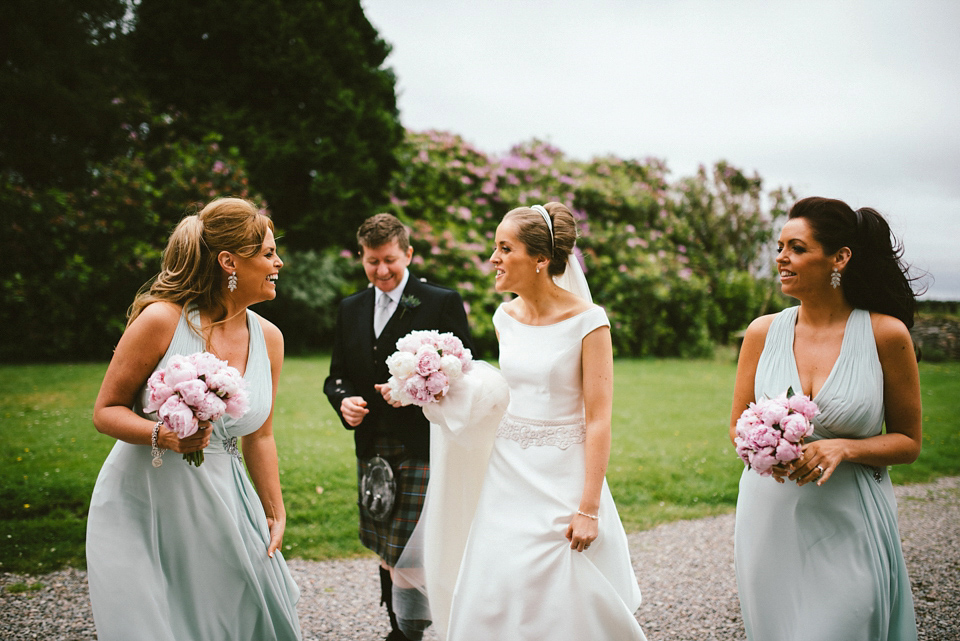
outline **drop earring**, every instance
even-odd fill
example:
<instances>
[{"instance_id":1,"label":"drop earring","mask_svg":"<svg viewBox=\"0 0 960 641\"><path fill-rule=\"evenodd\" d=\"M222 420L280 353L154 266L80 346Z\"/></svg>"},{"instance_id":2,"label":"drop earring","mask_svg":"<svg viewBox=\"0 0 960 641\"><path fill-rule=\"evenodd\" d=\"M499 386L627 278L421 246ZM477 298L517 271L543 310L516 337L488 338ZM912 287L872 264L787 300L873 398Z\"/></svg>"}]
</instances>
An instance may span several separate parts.
<instances>
[{"instance_id":1,"label":"drop earring","mask_svg":"<svg viewBox=\"0 0 960 641\"><path fill-rule=\"evenodd\" d=\"M237 277L235 271L234 273L229 274L227 283L228 289L231 293L237 289Z\"/></svg>"},{"instance_id":2,"label":"drop earring","mask_svg":"<svg viewBox=\"0 0 960 641\"><path fill-rule=\"evenodd\" d=\"M830 283L832 288L836 289L840 287L841 281L841 274L837 268L833 268L833 271L830 277Z\"/></svg>"}]
</instances>

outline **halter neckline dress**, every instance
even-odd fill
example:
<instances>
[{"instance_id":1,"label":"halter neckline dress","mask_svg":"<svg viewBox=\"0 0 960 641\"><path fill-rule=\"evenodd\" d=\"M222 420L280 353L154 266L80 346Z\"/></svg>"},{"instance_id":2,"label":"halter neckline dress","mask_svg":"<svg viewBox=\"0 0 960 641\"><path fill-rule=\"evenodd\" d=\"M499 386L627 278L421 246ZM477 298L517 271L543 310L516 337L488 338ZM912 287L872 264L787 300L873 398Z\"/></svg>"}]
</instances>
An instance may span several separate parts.
<instances>
[{"instance_id":1,"label":"halter neckline dress","mask_svg":"<svg viewBox=\"0 0 960 641\"><path fill-rule=\"evenodd\" d=\"M791 641L905 641L917 639L913 600L898 533L896 500L887 470L844 461L821 487L812 482L801 487L794 482L779 483L745 468L741 477L736 514L735 559L739 596L748 639ZM811 440L834 438L867 438L881 433L884 419L883 377L869 311L854 309L847 320L839 357L814 400L821 412L813 421L815 430ZM802 390L794 353L794 333L799 306L780 311L769 328L755 377L755 398L776 397L791 388Z\"/></svg>"},{"instance_id":2,"label":"halter neckline dress","mask_svg":"<svg viewBox=\"0 0 960 641\"><path fill-rule=\"evenodd\" d=\"M143 641L181 641L188 639L235 641L293 641L301 638L296 606L300 593L279 550L268 558L269 531L263 506L246 473L237 444L238 438L258 430L268 418L272 404L271 365L258 315L248 309L249 349L245 375L251 408L240 420L225 416L214 423L210 444L204 451L205 460L200 467L190 466L177 452L167 451L159 468L152 467L151 447L117 441L102 467L93 492L88 518L86 547L89 585L95 623L100 641L139 639ZM182 316L158 369L164 367L172 356L204 351L204 343ZM156 415L142 411L149 394L144 386L133 409L141 415L156 421Z\"/></svg>"}]
</instances>

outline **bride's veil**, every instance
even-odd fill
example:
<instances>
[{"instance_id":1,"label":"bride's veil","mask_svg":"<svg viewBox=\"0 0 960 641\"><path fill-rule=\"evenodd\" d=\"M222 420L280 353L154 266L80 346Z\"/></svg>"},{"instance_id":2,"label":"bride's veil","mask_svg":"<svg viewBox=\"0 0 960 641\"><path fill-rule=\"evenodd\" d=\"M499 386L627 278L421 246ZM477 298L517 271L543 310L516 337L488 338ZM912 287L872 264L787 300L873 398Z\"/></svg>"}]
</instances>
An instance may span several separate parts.
<instances>
[{"instance_id":1,"label":"bride's veil","mask_svg":"<svg viewBox=\"0 0 960 641\"><path fill-rule=\"evenodd\" d=\"M453 593L498 425L510 399L507 383L498 369L483 361L476 361L468 373L455 383L441 402L424 406L424 414L431 422L431 473L422 514L394 570L393 607L401 629L408 638L417 641L431 621L440 639L445 639Z\"/></svg>"},{"instance_id":2,"label":"bride's veil","mask_svg":"<svg viewBox=\"0 0 960 641\"><path fill-rule=\"evenodd\" d=\"M559 286L573 293L588 302L593 302L592 295L581 265L578 248L574 247L574 250L568 254L567 265L563 274L554 278L554 282Z\"/></svg>"}]
</instances>

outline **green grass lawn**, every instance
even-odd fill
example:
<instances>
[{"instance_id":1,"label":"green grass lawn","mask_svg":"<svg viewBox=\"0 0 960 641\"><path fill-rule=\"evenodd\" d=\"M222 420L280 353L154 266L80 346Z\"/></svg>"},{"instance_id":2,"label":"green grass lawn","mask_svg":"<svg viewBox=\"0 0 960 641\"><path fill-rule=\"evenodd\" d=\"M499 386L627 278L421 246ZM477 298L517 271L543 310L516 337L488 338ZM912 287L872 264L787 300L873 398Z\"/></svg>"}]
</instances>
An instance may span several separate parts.
<instances>
[{"instance_id":1,"label":"green grass lawn","mask_svg":"<svg viewBox=\"0 0 960 641\"><path fill-rule=\"evenodd\" d=\"M97 433L89 416L106 365L0 366L0 571L36 574L68 565L84 567L85 517L96 475L114 440ZM735 506L738 477L742 467L726 436L735 365L729 354L715 360L618 360L615 366L614 443L607 477L627 530L644 529L663 522L727 512ZM320 389L329 364L326 357L287 358L277 402L275 427L288 520L284 554L292 558L323 559L366 554L357 539L356 480L352 435L342 428ZM950 404L960 389L960 363L921 363L921 381L924 405L924 450L916 464L893 468L894 483L920 482L960 472L960 424Z\"/></svg>"}]
</instances>

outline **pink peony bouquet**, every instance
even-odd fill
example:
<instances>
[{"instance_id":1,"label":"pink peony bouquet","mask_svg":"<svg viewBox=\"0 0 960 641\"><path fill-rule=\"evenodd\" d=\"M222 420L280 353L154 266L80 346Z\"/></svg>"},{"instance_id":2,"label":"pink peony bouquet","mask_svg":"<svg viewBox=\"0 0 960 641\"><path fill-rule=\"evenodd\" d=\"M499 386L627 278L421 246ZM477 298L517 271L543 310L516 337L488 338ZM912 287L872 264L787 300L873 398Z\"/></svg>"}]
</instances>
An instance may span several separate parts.
<instances>
[{"instance_id":1,"label":"pink peony bouquet","mask_svg":"<svg viewBox=\"0 0 960 641\"><path fill-rule=\"evenodd\" d=\"M747 466L762 476L771 476L774 465L789 463L801 458L803 440L813 433L812 420L819 411L817 405L805 395L795 395L791 386L787 392L777 397L750 404L737 421L735 442L737 453Z\"/></svg>"},{"instance_id":2,"label":"pink peony bouquet","mask_svg":"<svg viewBox=\"0 0 960 641\"><path fill-rule=\"evenodd\" d=\"M454 334L434 331L413 331L396 342L397 351L386 360L391 377L388 381L392 397L405 405L414 404L420 406L439 401L448 390L451 383L470 370L473 362L471 353Z\"/></svg>"},{"instance_id":3,"label":"pink peony bouquet","mask_svg":"<svg viewBox=\"0 0 960 641\"><path fill-rule=\"evenodd\" d=\"M177 355L172 356L165 367L155 371L146 382L150 398L144 406L144 412L157 412L159 419L182 439L197 433L200 421L216 421L225 414L235 418L241 418L249 408L246 382L238 370L208 352L199 352L187 356ZM184 459L196 466L201 465L204 459L203 450L182 455Z\"/></svg>"}]
</instances>

